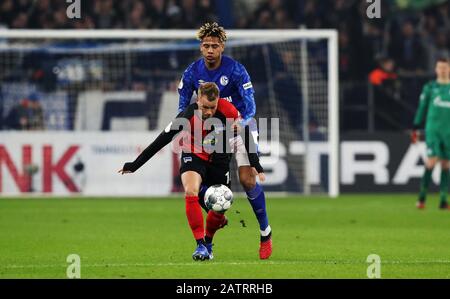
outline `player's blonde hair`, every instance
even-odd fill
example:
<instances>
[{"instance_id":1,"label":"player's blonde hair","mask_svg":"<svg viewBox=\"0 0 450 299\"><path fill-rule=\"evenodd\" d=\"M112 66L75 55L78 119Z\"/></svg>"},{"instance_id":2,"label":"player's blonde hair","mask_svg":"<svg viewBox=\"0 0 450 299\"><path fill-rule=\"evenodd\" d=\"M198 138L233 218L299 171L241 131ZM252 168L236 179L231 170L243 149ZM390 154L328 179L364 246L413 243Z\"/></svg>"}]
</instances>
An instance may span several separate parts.
<instances>
[{"instance_id":1,"label":"player's blonde hair","mask_svg":"<svg viewBox=\"0 0 450 299\"><path fill-rule=\"evenodd\" d=\"M227 35L223 27L219 26L217 22L208 22L201 26L197 34L197 38L201 41L206 37L217 37L223 44L227 39Z\"/></svg>"},{"instance_id":2,"label":"player's blonde hair","mask_svg":"<svg viewBox=\"0 0 450 299\"><path fill-rule=\"evenodd\" d=\"M200 85L198 89L198 97L205 96L206 96L207 100L211 102L212 102L219 98L219 89L217 85L213 82L207 82Z\"/></svg>"}]
</instances>

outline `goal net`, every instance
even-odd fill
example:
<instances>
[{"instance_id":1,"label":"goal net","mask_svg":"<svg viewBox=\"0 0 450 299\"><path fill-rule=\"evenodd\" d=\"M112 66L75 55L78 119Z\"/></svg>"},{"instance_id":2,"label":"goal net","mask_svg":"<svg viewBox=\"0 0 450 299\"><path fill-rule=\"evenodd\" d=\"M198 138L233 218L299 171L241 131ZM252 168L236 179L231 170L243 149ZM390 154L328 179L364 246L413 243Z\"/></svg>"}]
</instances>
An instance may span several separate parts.
<instances>
[{"instance_id":1,"label":"goal net","mask_svg":"<svg viewBox=\"0 0 450 299\"><path fill-rule=\"evenodd\" d=\"M186 67L195 60L200 58L199 44L195 37L196 32L189 30L165 30L143 31L111 30L72 31L68 30L2 30L0 34L0 124L3 131L19 130L11 114L17 104L26 99L32 102L38 101L42 107L44 122L29 122L27 130L43 129L47 132L69 133L86 132L160 132L176 114L178 106L177 86ZM259 128L261 161L266 170L267 181L263 184L266 191L309 194L323 193L334 197L339 194L338 167L338 114L337 33L332 30L229 30L225 53L243 64L249 73L255 90L256 118ZM173 169L174 175L172 191L181 191L177 177L177 159L171 159L166 166ZM241 191L234 164L232 170L232 190ZM143 144L147 144L152 140L143 140Z\"/></svg>"}]
</instances>

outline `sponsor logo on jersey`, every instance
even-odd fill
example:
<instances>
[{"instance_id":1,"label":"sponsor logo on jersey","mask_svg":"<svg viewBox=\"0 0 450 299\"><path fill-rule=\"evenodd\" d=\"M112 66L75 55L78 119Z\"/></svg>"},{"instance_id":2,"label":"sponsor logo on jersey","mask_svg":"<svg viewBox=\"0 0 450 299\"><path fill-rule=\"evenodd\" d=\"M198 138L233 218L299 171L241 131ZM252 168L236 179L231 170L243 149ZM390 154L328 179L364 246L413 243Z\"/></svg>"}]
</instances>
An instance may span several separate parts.
<instances>
[{"instance_id":1,"label":"sponsor logo on jersey","mask_svg":"<svg viewBox=\"0 0 450 299\"><path fill-rule=\"evenodd\" d=\"M248 82L244 84L243 85L244 90L246 90L253 87L251 82Z\"/></svg>"},{"instance_id":2,"label":"sponsor logo on jersey","mask_svg":"<svg viewBox=\"0 0 450 299\"><path fill-rule=\"evenodd\" d=\"M185 163L192 162L192 157L183 157L184 164Z\"/></svg>"},{"instance_id":3,"label":"sponsor logo on jersey","mask_svg":"<svg viewBox=\"0 0 450 299\"><path fill-rule=\"evenodd\" d=\"M229 80L227 76L222 76L220 79L220 83L222 86L226 86L229 82Z\"/></svg>"},{"instance_id":4,"label":"sponsor logo on jersey","mask_svg":"<svg viewBox=\"0 0 450 299\"><path fill-rule=\"evenodd\" d=\"M231 96L223 98L229 102L232 102L232 97Z\"/></svg>"},{"instance_id":5,"label":"sponsor logo on jersey","mask_svg":"<svg viewBox=\"0 0 450 299\"><path fill-rule=\"evenodd\" d=\"M446 101L443 101L439 95L438 97L437 97L433 100L433 104L436 106L446 108L450 108L450 102Z\"/></svg>"}]
</instances>

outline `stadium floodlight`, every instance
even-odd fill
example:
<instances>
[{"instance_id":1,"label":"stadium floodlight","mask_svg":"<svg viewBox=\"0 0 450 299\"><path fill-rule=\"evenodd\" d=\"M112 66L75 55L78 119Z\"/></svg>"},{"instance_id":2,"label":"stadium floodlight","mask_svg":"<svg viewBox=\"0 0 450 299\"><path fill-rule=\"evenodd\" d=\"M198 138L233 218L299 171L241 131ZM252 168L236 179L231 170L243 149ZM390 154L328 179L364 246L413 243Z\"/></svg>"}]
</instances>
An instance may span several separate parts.
<instances>
[{"instance_id":1,"label":"stadium floodlight","mask_svg":"<svg viewBox=\"0 0 450 299\"><path fill-rule=\"evenodd\" d=\"M160 130L175 115L178 103L176 88L184 69L199 56L199 47L195 30L6 30L0 30L0 77L2 81L3 113L9 110L11 92L26 93L36 90L46 94L54 102L47 102L47 130L131 130L135 131ZM262 163L268 165L268 181L265 188L269 191L281 191L289 193L326 193L335 198L339 193L339 124L338 73L338 43L336 30L229 30L225 53L245 65L252 78L257 106L257 117L270 119L279 118L279 159L271 159L269 141L261 143ZM119 103L126 100L131 113L120 119L114 116L115 110L123 110ZM111 102L117 103L106 107L105 92ZM62 108L63 113L52 113ZM58 106L58 101L66 103Z\"/></svg>"}]
</instances>

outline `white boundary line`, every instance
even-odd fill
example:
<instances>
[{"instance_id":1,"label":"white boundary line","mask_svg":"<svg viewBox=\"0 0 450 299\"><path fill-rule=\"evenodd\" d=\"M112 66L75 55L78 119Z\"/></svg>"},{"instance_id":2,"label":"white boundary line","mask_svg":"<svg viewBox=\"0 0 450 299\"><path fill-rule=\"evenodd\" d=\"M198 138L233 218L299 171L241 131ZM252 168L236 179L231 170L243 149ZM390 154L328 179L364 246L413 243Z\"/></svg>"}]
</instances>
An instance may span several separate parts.
<instances>
[{"instance_id":1,"label":"white boundary line","mask_svg":"<svg viewBox=\"0 0 450 299\"><path fill-rule=\"evenodd\" d=\"M85 268L104 267L158 267L175 266L173 267L182 266L205 265L235 265L239 266L254 265L291 265L314 264L332 264L336 265L363 264L367 264L366 260L306 260L304 261L266 261L244 262L226 262L206 261L202 263L191 261L193 262L177 263L116 263L94 264L85 264L81 263L81 267ZM413 265L436 264L450 264L450 260L418 260L406 261L394 260L390 261L381 261L381 265ZM0 265L0 269L21 269L44 268L67 268L68 264L55 264L21 265L16 265L13 264L9 265Z\"/></svg>"}]
</instances>

